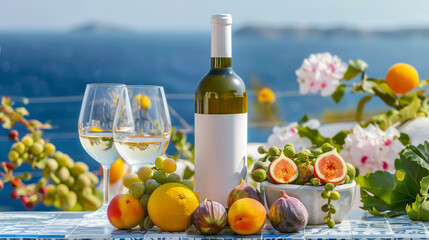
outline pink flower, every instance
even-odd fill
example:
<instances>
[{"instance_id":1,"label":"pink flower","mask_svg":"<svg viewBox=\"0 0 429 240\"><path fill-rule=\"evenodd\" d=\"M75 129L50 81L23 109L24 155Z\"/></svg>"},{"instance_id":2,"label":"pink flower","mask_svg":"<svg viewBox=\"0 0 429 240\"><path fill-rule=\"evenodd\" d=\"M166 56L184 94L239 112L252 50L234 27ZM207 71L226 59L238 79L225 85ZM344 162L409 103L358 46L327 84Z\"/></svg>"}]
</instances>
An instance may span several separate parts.
<instances>
[{"instance_id":1,"label":"pink flower","mask_svg":"<svg viewBox=\"0 0 429 240\"><path fill-rule=\"evenodd\" d=\"M304 59L304 60L300 68L295 72L297 76L297 80L300 85L300 94L316 93L320 91L322 96L329 96L333 94L339 85L340 81L343 77L347 69L347 64L343 63L340 58L336 56L332 56L330 53L326 52L327 53L311 54L308 59Z\"/></svg>"},{"instance_id":2,"label":"pink flower","mask_svg":"<svg viewBox=\"0 0 429 240\"><path fill-rule=\"evenodd\" d=\"M394 160L399 157L399 153L402 149L404 147L401 142L397 139L400 135L399 131L395 128L391 127L384 131L377 127L379 126L370 125L364 129L357 124L345 139L345 143L342 150L340 151L340 155L348 162L352 163L355 167L359 168L360 173L364 174L378 170L390 171L394 172Z\"/></svg>"},{"instance_id":3,"label":"pink flower","mask_svg":"<svg viewBox=\"0 0 429 240\"><path fill-rule=\"evenodd\" d=\"M282 149L285 145L289 143L293 144L297 151L301 151L305 149L311 148L312 144L310 139L300 137L296 128L294 128L298 125L296 121L286 126L282 127L277 126L273 127L273 132L268 138L268 146L275 146ZM305 124L311 128L317 128L320 126L320 122L318 120L312 119Z\"/></svg>"}]
</instances>

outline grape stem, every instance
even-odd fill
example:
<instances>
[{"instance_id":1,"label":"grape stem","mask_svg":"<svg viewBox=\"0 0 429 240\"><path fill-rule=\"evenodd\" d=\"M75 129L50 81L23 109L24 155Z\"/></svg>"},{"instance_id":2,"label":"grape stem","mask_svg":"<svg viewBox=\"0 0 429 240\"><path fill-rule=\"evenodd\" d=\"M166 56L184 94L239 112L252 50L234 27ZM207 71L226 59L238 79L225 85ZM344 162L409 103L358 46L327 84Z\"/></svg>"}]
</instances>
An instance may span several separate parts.
<instances>
[{"instance_id":1,"label":"grape stem","mask_svg":"<svg viewBox=\"0 0 429 240\"><path fill-rule=\"evenodd\" d=\"M13 116L15 118L20 122L32 133L36 132L35 131L35 130L25 118L18 114L12 109L12 110L7 108L4 106L0 106L0 110L4 112L9 115Z\"/></svg>"}]
</instances>

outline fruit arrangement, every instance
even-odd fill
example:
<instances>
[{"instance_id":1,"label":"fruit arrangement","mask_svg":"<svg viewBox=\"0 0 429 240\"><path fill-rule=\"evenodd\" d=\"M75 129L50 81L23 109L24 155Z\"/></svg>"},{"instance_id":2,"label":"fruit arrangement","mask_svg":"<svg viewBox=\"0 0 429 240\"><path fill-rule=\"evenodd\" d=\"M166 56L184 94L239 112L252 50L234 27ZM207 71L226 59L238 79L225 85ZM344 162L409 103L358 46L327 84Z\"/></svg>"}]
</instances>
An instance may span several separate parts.
<instances>
[{"instance_id":1,"label":"fruit arrangement","mask_svg":"<svg viewBox=\"0 0 429 240\"><path fill-rule=\"evenodd\" d=\"M128 193L116 196L120 200L114 201L112 200L108 208L108 218L112 225L120 229L129 229L139 225L141 229L151 229L155 224L164 230L171 231L181 231L187 229L191 224L191 215L198 206L198 202L197 198L193 192L194 186L193 182L188 179L182 180L181 176L176 173L177 165L174 159L161 156L155 160L155 166L145 165L138 170L137 174L131 173L127 175L123 178L123 185L128 189ZM131 199L130 202L139 202L138 205L130 203L126 204L126 199ZM134 214L134 212L141 213L143 214ZM130 212L130 208L135 209Z\"/></svg>"},{"instance_id":2,"label":"fruit arrangement","mask_svg":"<svg viewBox=\"0 0 429 240\"><path fill-rule=\"evenodd\" d=\"M23 107L13 108L13 104L9 98L3 97L0 106L0 121L4 129L10 129L20 122L30 132L20 138L18 130L13 129L9 131L8 137L13 143L8 154L9 162L2 162L1 165L3 172L0 172L0 191L6 182L10 182L12 189L11 198L17 200L19 199L26 209L32 209L37 205L43 203L48 206L54 206L66 210L73 210L77 211L86 210L95 210L99 208L101 204L99 197L101 197L95 187L99 180L97 176L90 172L88 166L82 162L74 162L72 158L66 154L56 150L55 145L42 138L43 133L41 129L48 129L52 127L48 124L43 124L36 120L29 120L24 117L29 115L28 111ZM34 169L43 170L43 176L38 180L37 184L26 184L25 181L29 181L32 177L30 173L25 173L19 176L14 171L25 163L29 164Z\"/></svg>"},{"instance_id":3,"label":"fruit arrangement","mask_svg":"<svg viewBox=\"0 0 429 240\"><path fill-rule=\"evenodd\" d=\"M293 144L286 144L282 150L276 147L270 147L267 151L263 145L258 148L258 152L265 155L257 161L253 166L251 176L254 181L259 182L268 181L274 184L291 184L317 186L325 186L325 190L322 192L321 197L328 200L328 204L325 205L320 209L328 214L325 220L329 227L334 227L335 223L331 216L336 213L337 209L330 202L340 199L340 194L334 190L335 186L353 182L356 172L354 166L349 163L345 162L337 152L336 148L328 143L322 145L320 150L313 151L306 149L297 154ZM268 167L265 163L269 162Z\"/></svg>"}]
</instances>

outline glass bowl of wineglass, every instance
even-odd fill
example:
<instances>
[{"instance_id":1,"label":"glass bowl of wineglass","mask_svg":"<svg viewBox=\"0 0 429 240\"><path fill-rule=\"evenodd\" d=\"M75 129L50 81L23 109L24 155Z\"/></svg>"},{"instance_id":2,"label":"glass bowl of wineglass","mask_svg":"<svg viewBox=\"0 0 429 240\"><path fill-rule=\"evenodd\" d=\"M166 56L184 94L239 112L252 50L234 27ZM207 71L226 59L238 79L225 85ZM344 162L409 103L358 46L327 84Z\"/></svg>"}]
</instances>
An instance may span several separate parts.
<instances>
[{"instance_id":1,"label":"glass bowl of wineglass","mask_svg":"<svg viewBox=\"0 0 429 240\"><path fill-rule=\"evenodd\" d=\"M92 214L87 214L86 217L94 218L107 219L107 209L109 201L109 171L111 166L120 156L117 151L114 144L112 131L115 114L120 94L125 88L125 84L119 84L101 83L99 84L88 84L85 90L78 122L78 129L80 142L87 153L102 166L104 179L104 201L102 207Z\"/></svg>"},{"instance_id":2,"label":"glass bowl of wineglass","mask_svg":"<svg viewBox=\"0 0 429 240\"><path fill-rule=\"evenodd\" d=\"M143 85L128 85L123 91L120 97L113 126L114 145L122 158L137 170L139 168L147 164L153 165L156 158L164 153L168 146L170 140L171 130L171 122L166 99L163 87L159 86Z\"/></svg>"}]
</instances>

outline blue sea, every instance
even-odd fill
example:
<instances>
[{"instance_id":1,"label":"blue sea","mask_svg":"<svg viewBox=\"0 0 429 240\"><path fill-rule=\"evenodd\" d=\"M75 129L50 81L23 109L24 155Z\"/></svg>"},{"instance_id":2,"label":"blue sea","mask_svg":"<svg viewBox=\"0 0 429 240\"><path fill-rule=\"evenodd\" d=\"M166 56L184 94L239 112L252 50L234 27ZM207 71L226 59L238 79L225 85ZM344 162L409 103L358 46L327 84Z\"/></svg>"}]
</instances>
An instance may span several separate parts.
<instances>
[{"instance_id":1,"label":"blue sea","mask_svg":"<svg viewBox=\"0 0 429 240\"><path fill-rule=\"evenodd\" d=\"M83 93L87 83L102 82L118 82L128 84L154 84L164 86L171 112L173 125L180 129L188 130L189 139L193 141L192 133L194 105L194 90L202 76L208 72L210 63L210 34L156 33L94 34L80 33L0 32L0 96L11 96L17 106L24 106L30 111L30 118L53 124L53 129L45 131L44 136L56 145L57 149L70 155L74 160L87 162L92 170L98 170L98 164L89 157L81 146L77 136L77 121ZM419 71L421 80L429 76L429 41L425 40L402 38L395 39L385 38L304 38L290 37L278 38L233 36L233 68L243 79L249 91L249 142L265 142L272 127L260 128L257 114L253 107L255 103L255 94L251 91L256 81L274 90L277 94L279 117L283 122L297 121L305 114L319 119L327 108L338 111L353 110L362 95L347 95L340 104L335 104L332 99L315 95L299 96L295 71L311 53L328 52L337 55L344 61L359 58L369 63L368 75L372 77L383 78L388 68L396 62L406 62L411 64ZM10 188L7 183L5 187L0 193L0 210L25 210L20 203L9 199ZM0 161L5 161L12 142L7 139L7 130L0 130ZM378 101L373 101L366 108L373 111L383 109L383 105ZM36 210L53 210L39 205ZM22 101L25 97L30 101L26 106ZM20 167L20 171L30 170L30 167ZM40 176L41 172L33 172L34 177ZM174 148L170 145L168 153L174 152ZM21 133L25 132L22 127L18 127Z\"/></svg>"}]
</instances>

